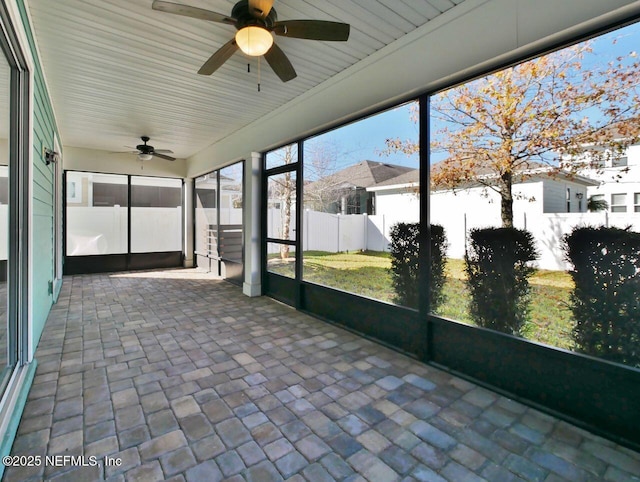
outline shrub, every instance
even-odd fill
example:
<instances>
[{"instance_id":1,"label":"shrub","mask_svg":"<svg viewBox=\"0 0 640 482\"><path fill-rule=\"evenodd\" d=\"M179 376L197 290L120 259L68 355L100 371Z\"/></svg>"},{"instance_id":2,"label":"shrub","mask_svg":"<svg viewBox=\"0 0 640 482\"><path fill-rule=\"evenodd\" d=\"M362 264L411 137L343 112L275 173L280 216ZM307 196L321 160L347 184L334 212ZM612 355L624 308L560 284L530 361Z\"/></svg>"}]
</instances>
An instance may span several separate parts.
<instances>
[{"instance_id":1,"label":"shrub","mask_svg":"<svg viewBox=\"0 0 640 482\"><path fill-rule=\"evenodd\" d=\"M419 223L398 223L392 227L390 232L391 240L391 274L393 286L396 294L394 301L399 304L414 308L418 308L419 292ZM447 247L446 238L443 227L439 225L431 225L430 230L430 269L429 294L430 310L435 313L444 301L443 289L445 281L446 247Z\"/></svg>"},{"instance_id":2,"label":"shrub","mask_svg":"<svg viewBox=\"0 0 640 482\"><path fill-rule=\"evenodd\" d=\"M513 228L471 229L469 250L465 257L465 269L468 276L467 282L471 297L469 310L472 318L477 325L514 335L520 335L529 315L530 289L528 279L535 271L531 264L537 257L533 236L529 232Z\"/></svg>"},{"instance_id":3,"label":"shrub","mask_svg":"<svg viewBox=\"0 0 640 482\"><path fill-rule=\"evenodd\" d=\"M608 209L608 204L606 200L597 198L593 195L588 198L587 203L587 211L592 212L604 211Z\"/></svg>"},{"instance_id":4,"label":"shrub","mask_svg":"<svg viewBox=\"0 0 640 482\"><path fill-rule=\"evenodd\" d=\"M577 351L609 360L634 366L640 366L640 233L617 228L603 227L578 227L564 238L564 247L569 261L574 265L570 273L575 284L571 297L572 309L576 323L573 332L573 339Z\"/></svg>"}]
</instances>

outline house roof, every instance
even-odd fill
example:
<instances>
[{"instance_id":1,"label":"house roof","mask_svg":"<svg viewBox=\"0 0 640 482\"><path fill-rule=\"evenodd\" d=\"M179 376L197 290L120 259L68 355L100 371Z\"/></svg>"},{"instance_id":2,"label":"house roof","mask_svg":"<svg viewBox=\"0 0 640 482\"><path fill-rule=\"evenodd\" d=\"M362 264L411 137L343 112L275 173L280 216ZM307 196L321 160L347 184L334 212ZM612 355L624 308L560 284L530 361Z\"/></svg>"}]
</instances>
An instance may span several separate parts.
<instances>
[{"instance_id":1,"label":"house roof","mask_svg":"<svg viewBox=\"0 0 640 482\"><path fill-rule=\"evenodd\" d=\"M552 167L542 163L530 161L526 167L517 171L521 175L526 175L528 179L542 180L553 178L560 178L587 186L599 185L599 182L590 178L572 173L560 171L556 172ZM371 191L385 190L403 187L409 187L418 184L420 180L420 174L418 169L414 169L397 176L386 180L368 188ZM475 177L488 179L496 177L494 171L482 166L475 168ZM444 160L431 166L431 175L443 170L451 160ZM432 187L436 190L445 189L441 186L436 185Z\"/></svg>"},{"instance_id":2,"label":"house roof","mask_svg":"<svg viewBox=\"0 0 640 482\"><path fill-rule=\"evenodd\" d=\"M365 160L325 177L325 184L327 180L332 186L339 187L347 187L368 188L410 172L414 170L414 168L367 160ZM315 184L311 182L310 186Z\"/></svg>"},{"instance_id":3,"label":"house roof","mask_svg":"<svg viewBox=\"0 0 640 482\"><path fill-rule=\"evenodd\" d=\"M414 169L398 176L386 180L377 184L374 188L400 185L405 185L416 184L420 182L420 174L419 169Z\"/></svg>"}]
</instances>

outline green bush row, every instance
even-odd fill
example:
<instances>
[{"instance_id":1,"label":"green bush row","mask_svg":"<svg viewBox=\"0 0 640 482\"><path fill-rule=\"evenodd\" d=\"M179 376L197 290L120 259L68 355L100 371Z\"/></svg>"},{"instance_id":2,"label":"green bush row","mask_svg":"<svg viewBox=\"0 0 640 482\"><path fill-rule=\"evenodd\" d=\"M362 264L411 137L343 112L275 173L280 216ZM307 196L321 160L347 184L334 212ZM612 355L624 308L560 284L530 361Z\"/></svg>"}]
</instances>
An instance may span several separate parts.
<instances>
[{"instance_id":1,"label":"green bush row","mask_svg":"<svg viewBox=\"0 0 640 482\"><path fill-rule=\"evenodd\" d=\"M640 233L632 232L626 229L599 227L578 227L564 239L568 259L574 268L569 272L575 284L571 297L572 309L576 322L573 332L573 337L577 350L583 353L634 366L640 366Z\"/></svg>"},{"instance_id":2,"label":"green bush row","mask_svg":"<svg viewBox=\"0 0 640 482\"><path fill-rule=\"evenodd\" d=\"M576 351L608 360L640 367L640 234L626 229L599 227L577 227L563 239L563 248L573 268L570 272L575 284L571 294L571 307L576 323L572 334ZM529 278L534 272L533 262L539 257L531 233L513 228L486 228L471 230L465 261L468 289L471 295L470 314L476 325L520 336L529 316L530 294ZM417 309L419 297L419 225L415 223L399 223L391 229L391 275L397 303ZM447 241L443 226L430 225L430 246L429 299L431 313L436 311L445 301L443 289L446 278L445 270Z\"/></svg>"},{"instance_id":3,"label":"green bush row","mask_svg":"<svg viewBox=\"0 0 640 482\"><path fill-rule=\"evenodd\" d=\"M391 242L391 274L392 282L396 295L394 301L400 305L417 308L419 296L419 223L398 223L392 227L390 232ZM443 289L446 278L445 271L447 242L443 227L439 225L430 225L430 250L429 295L430 310L435 311L444 303L445 299Z\"/></svg>"}]
</instances>

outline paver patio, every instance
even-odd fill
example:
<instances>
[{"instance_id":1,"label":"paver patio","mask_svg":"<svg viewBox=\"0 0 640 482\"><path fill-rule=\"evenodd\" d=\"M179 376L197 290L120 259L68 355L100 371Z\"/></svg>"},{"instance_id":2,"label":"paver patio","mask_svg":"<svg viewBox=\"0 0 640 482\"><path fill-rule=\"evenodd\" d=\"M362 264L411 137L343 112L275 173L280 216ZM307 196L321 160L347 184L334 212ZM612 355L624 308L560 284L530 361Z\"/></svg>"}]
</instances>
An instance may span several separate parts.
<instances>
[{"instance_id":1,"label":"paver patio","mask_svg":"<svg viewBox=\"0 0 640 482\"><path fill-rule=\"evenodd\" d=\"M192 270L170 270L138 273L86 275L65 278L61 296L50 315L36 355L39 365L11 454L43 456L40 466L6 468L4 481L68 480L195 481L347 480L512 481L640 481L640 454L319 320L266 298L246 298L238 287ZM72 466L69 459L43 459L47 455L84 456L90 467ZM122 463L105 467L105 457Z\"/></svg>"}]
</instances>

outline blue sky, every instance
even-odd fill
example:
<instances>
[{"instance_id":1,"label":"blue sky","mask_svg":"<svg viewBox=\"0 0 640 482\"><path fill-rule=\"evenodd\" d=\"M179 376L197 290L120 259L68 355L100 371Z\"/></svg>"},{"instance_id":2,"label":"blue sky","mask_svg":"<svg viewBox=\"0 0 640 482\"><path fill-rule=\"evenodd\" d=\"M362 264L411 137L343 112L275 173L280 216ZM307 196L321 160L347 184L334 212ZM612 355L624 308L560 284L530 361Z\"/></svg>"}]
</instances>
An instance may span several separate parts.
<instances>
[{"instance_id":1,"label":"blue sky","mask_svg":"<svg viewBox=\"0 0 640 482\"><path fill-rule=\"evenodd\" d=\"M417 141L418 137L418 125L410 120L409 103L383 112L316 137L306 142L314 142L327 143L337 149L340 165L351 165L364 160L370 160L418 168L418 156L414 155L410 157L399 153L395 153L388 156L379 154L385 149L385 139L397 137Z\"/></svg>"},{"instance_id":2,"label":"blue sky","mask_svg":"<svg viewBox=\"0 0 640 482\"><path fill-rule=\"evenodd\" d=\"M380 155L385 148L385 139L390 138L410 139L417 142L418 136L418 125L410 120L409 104L389 110L329 132L315 138L311 142L328 143L337 153L337 168L342 168L364 160L371 160L418 168L418 157L416 153L410 157L400 153L396 153L389 155ZM640 52L640 22L606 34L593 40L593 54L585 58L585 66L603 64L636 50ZM433 156L432 161L440 160L442 156ZM431 127L438 129L435 125Z\"/></svg>"}]
</instances>

